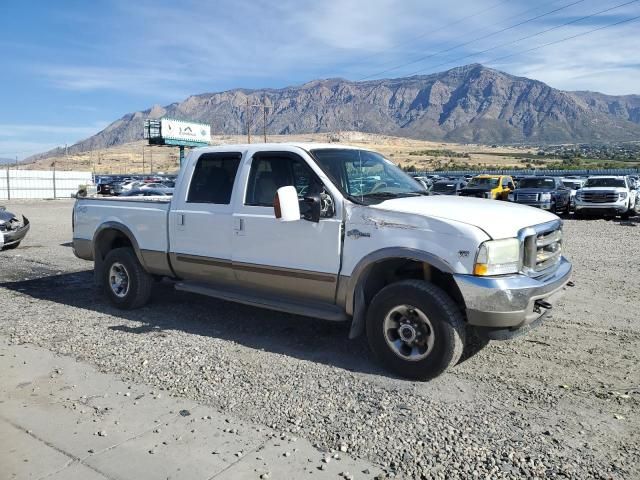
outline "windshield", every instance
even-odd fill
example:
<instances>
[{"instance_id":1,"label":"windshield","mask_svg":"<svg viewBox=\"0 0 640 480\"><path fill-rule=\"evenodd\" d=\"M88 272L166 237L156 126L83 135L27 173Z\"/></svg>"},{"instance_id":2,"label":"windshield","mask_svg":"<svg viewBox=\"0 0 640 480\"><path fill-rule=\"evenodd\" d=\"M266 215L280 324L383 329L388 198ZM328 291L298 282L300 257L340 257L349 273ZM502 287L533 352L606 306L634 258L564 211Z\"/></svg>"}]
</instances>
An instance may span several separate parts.
<instances>
[{"instance_id":1,"label":"windshield","mask_svg":"<svg viewBox=\"0 0 640 480\"><path fill-rule=\"evenodd\" d=\"M317 149L311 151L320 166L342 192L350 198L360 203L370 204L378 203L390 198L397 198L410 196L427 195L425 189L416 181L378 153L364 150L348 149Z\"/></svg>"},{"instance_id":2,"label":"windshield","mask_svg":"<svg viewBox=\"0 0 640 480\"><path fill-rule=\"evenodd\" d=\"M450 192L455 191L456 187L455 183L442 182L438 182L433 185L432 191L437 192Z\"/></svg>"},{"instance_id":3,"label":"windshield","mask_svg":"<svg viewBox=\"0 0 640 480\"><path fill-rule=\"evenodd\" d=\"M622 188L626 187L624 179L610 178L589 178L585 184L585 187L622 187Z\"/></svg>"},{"instance_id":4,"label":"windshield","mask_svg":"<svg viewBox=\"0 0 640 480\"><path fill-rule=\"evenodd\" d=\"M530 188L551 189L555 187L555 183L554 179L550 178L525 178L520 180L518 188Z\"/></svg>"},{"instance_id":5,"label":"windshield","mask_svg":"<svg viewBox=\"0 0 640 480\"><path fill-rule=\"evenodd\" d=\"M499 179L495 178L477 177L472 179L471 179L467 186L470 187L488 187L493 188L497 186Z\"/></svg>"},{"instance_id":6,"label":"windshield","mask_svg":"<svg viewBox=\"0 0 640 480\"><path fill-rule=\"evenodd\" d=\"M567 181L563 181L563 184L567 187L572 189L576 189L580 188L580 182Z\"/></svg>"}]
</instances>

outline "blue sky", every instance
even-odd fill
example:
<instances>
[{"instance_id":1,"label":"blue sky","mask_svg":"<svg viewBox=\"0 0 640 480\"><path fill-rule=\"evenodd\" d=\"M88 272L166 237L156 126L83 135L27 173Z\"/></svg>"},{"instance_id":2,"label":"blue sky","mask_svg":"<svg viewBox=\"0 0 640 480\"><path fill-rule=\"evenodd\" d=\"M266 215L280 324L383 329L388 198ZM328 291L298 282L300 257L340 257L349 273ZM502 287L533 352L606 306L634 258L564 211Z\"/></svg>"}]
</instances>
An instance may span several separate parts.
<instances>
[{"instance_id":1,"label":"blue sky","mask_svg":"<svg viewBox=\"0 0 640 480\"><path fill-rule=\"evenodd\" d=\"M623 0L461 0L444 2L432 0L281 0L277 2L232 0L96 0L92 1L2 0L0 4L0 135L0 157L26 156L85 138L126 113L182 100L191 94L241 88L280 87L298 84L317 78L342 77L353 80L433 73L466 63L479 62L512 73L542 80L557 88L594 90L612 94L640 93L640 21L633 21L526 53L521 51L640 15L640 0L581 21L583 17L627 2ZM574 20L572 24L525 40L517 40Z\"/></svg>"}]
</instances>

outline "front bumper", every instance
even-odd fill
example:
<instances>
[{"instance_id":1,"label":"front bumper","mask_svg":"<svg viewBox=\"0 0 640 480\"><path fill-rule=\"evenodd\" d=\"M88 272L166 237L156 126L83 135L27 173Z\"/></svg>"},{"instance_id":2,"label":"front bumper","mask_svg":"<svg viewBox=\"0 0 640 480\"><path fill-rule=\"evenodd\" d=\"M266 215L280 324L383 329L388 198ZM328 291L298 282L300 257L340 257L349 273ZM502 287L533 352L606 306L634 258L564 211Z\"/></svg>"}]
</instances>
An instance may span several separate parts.
<instances>
[{"instance_id":1,"label":"front bumper","mask_svg":"<svg viewBox=\"0 0 640 480\"><path fill-rule=\"evenodd\" d=\"M625 213L628 209L626 202L622 203L579 203L577 202L575 206L575 212L580 214L591 215L620 214Z\"/></svg>"},{"instance_id":2,"label":"front bumper","mask_svg":"<svg viewBox=\"0 0 640 480\"><path fill-rule=\"evenodd\" d=\"M545 309L536 305L536 301L541 300L551 303L559 298L564 292L565 286L569 282L572 270L571 263L562 257L557 269L552 273L540 278L534 278L521 274L491 277L480 277L471 275L455 274L454 278L465 302L468 323L473 326L500 329L509 329L514 330L522 328L530 324L539 318L545 313Z\"/></svg>"},{"instance_id":3,"label":"front bumper","mask_svg":"<svg viewBox=\"0 0 640 480\"><path fill-rule=\"evenodd\" d=\"M4 231L0 231L0 248L3 248L21 242L28 232L30 228L30 224L28 218L23 216L23 225L15 230Z\"/></svg>"}]
</instances>

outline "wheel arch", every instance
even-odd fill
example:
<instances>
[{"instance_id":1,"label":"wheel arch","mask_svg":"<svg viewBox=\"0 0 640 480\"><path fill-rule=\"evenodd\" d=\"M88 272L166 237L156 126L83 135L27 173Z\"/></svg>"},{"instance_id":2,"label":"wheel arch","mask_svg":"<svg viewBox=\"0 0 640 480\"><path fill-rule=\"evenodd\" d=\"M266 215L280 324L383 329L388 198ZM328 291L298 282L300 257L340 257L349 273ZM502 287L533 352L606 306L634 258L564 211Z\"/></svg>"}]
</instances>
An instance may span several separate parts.
<instances>
[{"instance_id":1,"label":"wheel arch","mask_svg":"<svg viewBox=\"0 0 640 480\"><path fill-rule=\"evenodd\" d=\"M107 254L112 250L116 248L127 247L131 247L141 265L146 268L142 254L135 236L131 230L125 225L119 222L109 221L100 225L96 230L94 234L92 243L95 266L94 271L94 279L98 285L102 285L102 276L101 274L104 260Z\"/></svg>"},{"instance_id":2,"label":"wheel arch","mask_svg":"<svg viewBox=\"0 0 640 480\"><path fill-rule=\"evenodd\" d=\"M354 338L363 333L368 305L375 294L387 285L396 281L413 278L428 281L443 288L464 311L464 299L453 278L454 271L450 264L438 256L416 249L396 247L391 247L372 252L366 256L356 265L350 278L345 296L345 311L353 317L349 337Z\"/></svg>"}]
</instances>

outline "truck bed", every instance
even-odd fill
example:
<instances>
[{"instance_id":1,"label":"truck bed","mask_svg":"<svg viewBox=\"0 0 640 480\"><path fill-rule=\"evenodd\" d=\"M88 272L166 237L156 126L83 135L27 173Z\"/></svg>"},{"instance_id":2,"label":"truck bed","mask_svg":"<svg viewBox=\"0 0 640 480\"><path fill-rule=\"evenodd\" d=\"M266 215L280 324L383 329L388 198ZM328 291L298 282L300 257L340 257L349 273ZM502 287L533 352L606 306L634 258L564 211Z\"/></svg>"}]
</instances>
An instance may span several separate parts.
<instances>
[{"instance_id":1,"label":"truck bed","mask_svg":"<svg viewBox=\"0 0 640 480\"><path fill-rule=\"evenodd\" d=\"M167 252L169 247L167 225L171 199L162 197L117 197L113 198L97 197L85 197L77 199L74 211L74 238L91 241L98 228L102 225L112 223L126 226L137 240L142 248L162 252Z\"/></svg>"}]
</instances>

